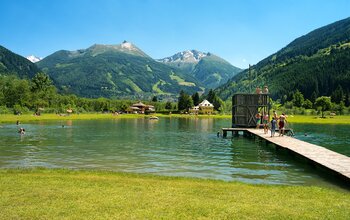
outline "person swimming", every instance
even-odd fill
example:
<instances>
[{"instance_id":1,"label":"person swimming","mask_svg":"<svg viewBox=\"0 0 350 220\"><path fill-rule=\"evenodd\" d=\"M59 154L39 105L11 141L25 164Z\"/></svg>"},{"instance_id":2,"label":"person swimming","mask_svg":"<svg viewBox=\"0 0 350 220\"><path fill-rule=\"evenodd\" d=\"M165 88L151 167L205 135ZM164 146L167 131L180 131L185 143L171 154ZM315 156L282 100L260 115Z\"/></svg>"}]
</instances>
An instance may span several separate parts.
<instances>
[{"instance_id":1,"label":"person swimming","mask_svg":"<svg viewBox=\"0 0 350 220\"><path fill-rule=\"evenodd\" d=\"M21 127L18 132L20 134L25 134L25 129L22 127Z\"/></svg>"}]
</instances>

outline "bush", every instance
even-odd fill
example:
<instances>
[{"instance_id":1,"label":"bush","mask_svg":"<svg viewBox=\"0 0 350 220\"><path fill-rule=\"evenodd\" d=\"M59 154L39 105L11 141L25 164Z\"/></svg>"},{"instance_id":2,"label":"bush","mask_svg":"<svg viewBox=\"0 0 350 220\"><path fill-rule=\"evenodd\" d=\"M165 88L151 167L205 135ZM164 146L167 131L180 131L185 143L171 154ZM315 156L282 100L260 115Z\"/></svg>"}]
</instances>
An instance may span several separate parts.
<instances>
[{"instance_id":1,"label":"bush","mask_svg":"<svg viewBox=\"0 0 350 220\"><path fill-rule=\"evenodd\" d=\"M18 115L18 114L22 114L29 113L29 109L27 107L23 107L17 104L13 106L13 114Z\"/></svg>"},{"instance_id":2,"label":"bush","mask_svg":"<svg viewBox=\"0 0 350 220\"><path fill-rule=\"evenodd\" d=\"M0 114L9 114L14 113L12 111L5 106L0 106Z\"/></svg>"}]
</instances>

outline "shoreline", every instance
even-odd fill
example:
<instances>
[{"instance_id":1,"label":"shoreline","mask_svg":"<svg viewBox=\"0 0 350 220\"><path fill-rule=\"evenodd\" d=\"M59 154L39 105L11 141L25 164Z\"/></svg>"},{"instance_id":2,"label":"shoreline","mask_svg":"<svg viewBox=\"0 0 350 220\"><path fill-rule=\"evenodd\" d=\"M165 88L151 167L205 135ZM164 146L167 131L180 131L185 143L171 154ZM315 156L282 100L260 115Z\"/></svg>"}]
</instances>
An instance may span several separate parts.
<instances>
[{"instance_id":1,"label":"shoreline","mask_svg":"<svg viewBox=\"0 0 350 220\"><path fill-rule=\"evenodd\" d=\"M14 123L18 120L21 122L39 121L52 120L87 120L110 119L123 119L148 118L152 116L156 116L160 118L167 118L171 117L178 118L205 118L222 119L226 119L231 120L231 115L199 115L177 114L166 115L164 114L154 114L150 115L136 114L120 114L116 115L109 113L85 113L81 114L62 115L52 114L42 114L41 116L37 116L30 114L19 115L5 114L0 114L0 124L7 123ZM320 124L350 124L350 115L345 115L322 118L316 116L296 115L291 115L287 117L287 121L291 123Z\"/></svg>"}]
</instances>

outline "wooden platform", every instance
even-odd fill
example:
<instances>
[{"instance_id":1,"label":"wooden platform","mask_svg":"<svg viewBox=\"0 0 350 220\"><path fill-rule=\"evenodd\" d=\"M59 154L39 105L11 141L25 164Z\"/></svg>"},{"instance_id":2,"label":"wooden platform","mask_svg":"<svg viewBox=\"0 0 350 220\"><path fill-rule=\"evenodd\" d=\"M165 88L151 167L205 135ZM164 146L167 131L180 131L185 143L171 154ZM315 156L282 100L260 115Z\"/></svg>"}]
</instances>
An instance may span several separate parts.
<instances>
[{"instance_id":1,"label":"wooden platform","mask_svg":"<svg viewBox=\"0 0 350 220\"><path fill-rule=\"evenodd\" d=\"M267 135L266 133L265 135L263 129L236 128L235 128L223 128L223 134L228 131L232 131L234 135L234 133L241 131L246 134L258 136L268 142L289 150L311 161L316 164L320 165L334 172L344 178L348 181L350 181L350 157L340 154L320 146L302 141L292 137L284 136L279 137L279 133L276 132L275 136L271 138L270 130Z\"/></svg>"}]
</instances>

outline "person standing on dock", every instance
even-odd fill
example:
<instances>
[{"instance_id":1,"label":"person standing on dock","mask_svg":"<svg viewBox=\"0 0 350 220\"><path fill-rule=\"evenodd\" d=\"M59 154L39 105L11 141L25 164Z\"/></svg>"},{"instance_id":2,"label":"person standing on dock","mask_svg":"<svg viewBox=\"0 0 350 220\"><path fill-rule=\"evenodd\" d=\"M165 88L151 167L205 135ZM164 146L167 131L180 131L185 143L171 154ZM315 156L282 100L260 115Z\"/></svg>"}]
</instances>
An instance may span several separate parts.
<instances>
[{"instance_id":1,"label":"person standing on dock","mask_svg":"<svg viewBox=\"0 0 350 220\"><path fill-rule=\"evenodd\" d=\"M279 136L284 136L285 125L286 123L287 122L285 113L282 113L282 115L280 115L279 120Z\"/></svg>"},{"instance_id":2,"label":"person standing on dock","mask_svg":"<svg viewBox=\"0 0 350 220\"><path fill-rule=\"evenodd\" d=\"M260 126L261 122L261 114L258 112L255 117L256 117L256 128L257 130Z\"/></svg>"},{"instance_id":3,"label":"person standing on dock","mask_svg":"<svg viewBox=\"0 0 350 220\"><path fill-rule=\"evenodd\" d=\"M277 113L274 109L273 112L273 116L277 122L278 117Z\"/></svg>"},{"instance_id":4,"label":"person standing on dock","mask_svg":"<svg viewBox=\"0 0 350 220\"><path fill-rule=\"evenodd\" d=\"M275 118L276 117L272 117L272 119L270 123L271 123L271 137L274 137L276 128L277 122Z\"/></svg>"},{"instance_id":5,"label":"person standing on dock","mask_svg":"<svg viewBox=\"0 0 350 220\"><path fill-rule=\"evenodd\" d=\"M267 134L268 132L268 124L269 116L267 112L263 115L263 121L264 133Z\"/></svg>"}]
</instances>

